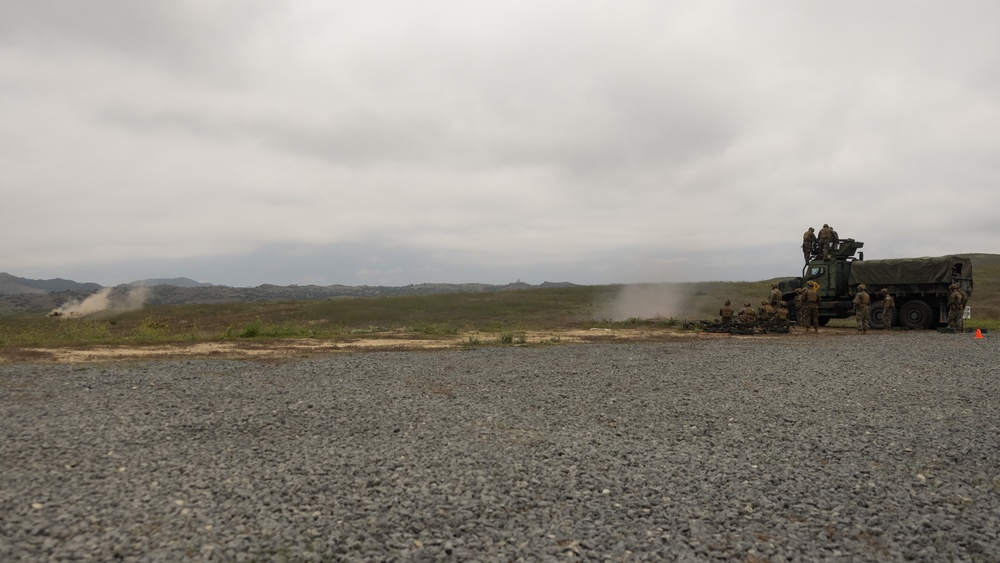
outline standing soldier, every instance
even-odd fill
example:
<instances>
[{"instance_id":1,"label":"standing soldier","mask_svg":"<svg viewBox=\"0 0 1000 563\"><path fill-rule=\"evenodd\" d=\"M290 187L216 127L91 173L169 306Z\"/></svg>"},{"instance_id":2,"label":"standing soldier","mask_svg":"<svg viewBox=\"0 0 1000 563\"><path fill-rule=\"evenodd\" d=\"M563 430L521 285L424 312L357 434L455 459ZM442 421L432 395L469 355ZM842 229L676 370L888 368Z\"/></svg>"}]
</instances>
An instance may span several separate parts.
<instances>
[{"instance_id":1,"label":"standing soldier","mask_svg":"<svg viewBox=\"0 0 1000 563\"><path fill-rule=\"evenodd\" d=\"M814 253L814 249L817 241L817 238L813 227L809 227L807 231L804 233L803 238L802 248L806 264L809 262Z\"/></svg>"},{"instance_id":2,"label":"standing soldier","mask_svg":"<svg viewBox=\"0 0 1000 563\"><path fill-rule=\"evenodd\" d=\"M887 330L891 330L894 316L895 316L895 304L893 296L889 294L886 288L884 288L879 292L883 299L882 306L884 328Z\"/></svg>"},{"instance_id":3,"label":"standing soldier","mask_svg":"<svg viewBox=\"0 0 1000 563\"><path fill-rule=\"evenodd\" d=\"M806 329L813 328L815 333L818 333L819 319L819 306L821 299L814 280L807 283L807 288L803 293L803 303L804 323Z\"/></svg>"},{"instance_id":4,"label":"standing soldier","mask_svg":"<svg viewBox=\"0 0 1000 563\"><path fill-rule=\"evenodd\" d=\"M948 302L948 327L956 332L962 332L963 322L962 315L964 311L963 298L963 294L960 290L958 284L953 284L950 286L952 290Z\"/></svg>"},{"instance_id":5,"label":"standing soldier","mask_svg":"<svg viewBox=\"0 0 1000 563\"><path fill-rule=\"evenodd\" d=\"M859 333L865 334L869 326L869 321L870 297L866 290L865 284L859 284L857 288L857 293L853 299L854 310L857 320L857 329Z\"/></svg>"},{"instance_id":6,"label":"standing soldier","mask_svg":"<svg viewBox=\"0 0 1000 563\"><path fill-rule=\"evenodd\" d=\"M969 297L968 293L962 289L960 284L956 282L954 285L962 297L962 309L961 313L959 317L959 331L964 332L965 309L967 305Z\"/></svg>"},{"instance_id":7,"label":"standing soldier","mask_svg":"<svg viewBox=\"0 0 1000 563\"><path fill-rule=\"evenodd\" d=\"M821 247L821 251L820 255L826 260L830 259L829 253L832 242L832 230L828 224L824 224L819 233L818 237Z\"/></svg>"},{"instance_id":8,"label":"standing soldier","mask_svg":"<svg viewBox=\"0 0 1000 563\"><path fill-rule=\"evenodd\" d=\"M731 305L731 301L727 299L724 305L720 310L719 314L720 314L722 324L725 325L732 323L733 319L734 311Z\"/></svg>"},{"instance_id":9,"label":"standing soldier","mask_svg":"<svg viewBox=\"0 0 1000 563\"><path fill-rule=\"evenodd\" d=\"M805 321L805 315L803 310L804 302L803 300L804 296L804 289L800 287L796 289L796 294L793 300L796 325L803 326Z\"/></svg>"}]
</instances>

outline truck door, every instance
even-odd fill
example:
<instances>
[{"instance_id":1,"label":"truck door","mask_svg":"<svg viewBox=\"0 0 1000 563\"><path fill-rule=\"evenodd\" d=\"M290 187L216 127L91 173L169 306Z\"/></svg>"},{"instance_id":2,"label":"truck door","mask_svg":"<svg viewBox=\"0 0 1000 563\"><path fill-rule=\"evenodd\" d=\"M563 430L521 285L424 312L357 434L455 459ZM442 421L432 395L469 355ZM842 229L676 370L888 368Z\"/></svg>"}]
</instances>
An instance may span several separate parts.
<instances>
[{"instance_id":1,"label":"truck door","mask_svg":"<svg viewBox=\"0 0 1000 563\"><path fill-rule=\"evenodd\" d=\"M830 297L834 293L829 293L835 289L830 282L829 275L829 270L825 265L817 264L812 264L807 266L803 280L803 286L805 287L809 281L814 281L820 286L820 295L825 299Z\"/></svg>"}]
</instances>

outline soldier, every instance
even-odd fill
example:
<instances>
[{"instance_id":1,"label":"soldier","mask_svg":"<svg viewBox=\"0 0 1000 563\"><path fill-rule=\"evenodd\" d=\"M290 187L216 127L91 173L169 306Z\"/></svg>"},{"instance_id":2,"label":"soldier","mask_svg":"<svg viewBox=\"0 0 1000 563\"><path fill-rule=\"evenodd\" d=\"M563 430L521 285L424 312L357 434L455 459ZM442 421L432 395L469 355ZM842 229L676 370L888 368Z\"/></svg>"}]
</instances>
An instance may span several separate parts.
<instances>
[{"instance_id":1,"label":"soldier","mask_svg":"<svg viewBox=\"0 0 1000 563\"><path fill-rule=\"evenodd\" d=\"M969 297L968 293L962 289L960 284L956 282L954 285L962 297L962 313L959 317L959 326L960 332L964 332L964 321L965 317L964 313Z\"/></svg>"},{"instance_id":2,"label":"soldier","mask_svg":"<svg viewBox=\"0 0 1000 563\"><path fill-rule=\"evenodd\" d=\"M885 330L891 330L893 319L895 315L895 304L893 296L889 294L887 289L883 288L880 292L883 300L882 304L883 322Z\"/></svg>"},{"instance_id":3,"label":"soldier","mask_svg":"<svg viewBox=\"0 0 1000 563\"><path fill-rule=\"evenodd\" d=\"M779 301L776 308L775 313L775 320L779 322L788 325L788 310L784 301Z\"/></svg>"},{"instance_id":4,"label":"soldier","mask_svg":"<svg viewBox=\"0 0 1000 563\"><path fill-rule=\"evenodd\" d=\"M803 310L804 303L803 299L805 289L800 287L795 290L796 295L793 300L795 315L795 319L796 324L801 326L804 325L805 317Z\"/></svg>"},{"instance_id":5,"label":"soldier","mask_svg":"<svg viewBox=\"0 0 1000 563\"><path fill-rule=\"evenodd\" d=\"M857 293L854 298L853 302L855 315L857 320L857 329L859 333L865 334L869 326L869 321L870 297L866 290L865 284L859 284L857 288Z\"/></svg>"},{"instance_id":6,"label":"soldier","mask_svg":"<svg viewBox=\"0 0 1000 563\"><path fill-rule=\"evenodd\" d=\"M762 300L757 312L758 319L762 321L770 321L774 319L775 310L773 306L766 300Z\"/></svg>"},{"instance_id":7,"label":"soldier","mask_svg":"<svg viewBox=\"0 0 1000 563\"><path fill-rule=\"evenodd\" d=\"M752 307L750 302L746 302L743 309L739 312L739 320L741 323L752 324L756 323L757 318L756 313Z\"/></svg>"},{"instance_id":8,"label":"soldier","mask_svg":"<svg viewBox=\"0 0 1000 563\"><path fill-rule=\"evenodd\" d=\"M803 293L803 302L804 324L808 332L808 328L813 328L815 333L818 333L819 319L819 306L821 299L814 280L807 283L807 288Z\"/></svg>"},{"instance_id":9,"label":"soldier","mask_svg":"<svg viewBox=\"0 0 1000 563\"><path fill-rule=\"evenodd\" d=\"M720 310L719 314L720 314L722 324L726 325L732 323L734 314L734 311L731 305L731 301L727 299L724 305Z\"/></svg>"},{"instance_id":10,"label":"soldier","mask_svg":"<svg viewBox=\"0 0 1000 563\"><path fill-rule=\"evenodd\" d=\"M830 259L829 253L832 243L832 230L828 224L824 224L819 233L818 238L820 243L821 249L820 255L826 260Z\"/></svg>"},{"instance_id":11,"label":"soldier","mask_svg":"<svg viewBox=\"0 0 1000 563\"><path fill-rule=\"evenodd\" d=\"M803 238L802 248L806 264L808 263L813 255L815 246L817 241L817 238L813 227L809 227L807 231L804 233Z\"/></svg>"},{"instance_id":12,"label":"soldier","mask_svg":"<svg viewBox=\"0 0 1000 563\"><path fill-rule=\"evenodd\" d=\"M772 283L771 287L771 291L769 295L769 303L772 307L776 306L778 302L782 301L782 295L777 283Z\"/></svg>"},{"instance_id":13,"label":"soldier","mask_svg":"<svg viewBox=\"0 0 1000 563\"><path fill-rule=\"evenodd\" d=\"M962 315L964 311L963 298L963 294L959 288L958 284L952 284L950 287L952 290L948 300L948 328L960 333L963 329L963 322Z\"/></svg>"}]
</instances>

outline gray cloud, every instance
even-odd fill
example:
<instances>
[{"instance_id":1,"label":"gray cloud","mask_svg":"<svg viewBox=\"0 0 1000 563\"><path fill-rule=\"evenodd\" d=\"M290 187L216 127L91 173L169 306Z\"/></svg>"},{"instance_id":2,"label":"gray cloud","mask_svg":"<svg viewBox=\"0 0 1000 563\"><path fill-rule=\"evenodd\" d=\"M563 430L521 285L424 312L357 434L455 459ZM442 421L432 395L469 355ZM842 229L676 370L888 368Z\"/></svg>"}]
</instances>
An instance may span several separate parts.
<instances>
[{"instance_id":1,"label":"gray cloud","mask_svg":"<svg viewBox=\"0 0 1000 563\"><path fill-rule=\"evenodd\" d=\"M798 263L798 238L806 226L831 222L844 235L865 240L870 257L999 250L995 208L1000 136L998 6L987 2L811 5L792 1L616 4L596 1L478 5L456 2L325 3L174 2L155 6L128 2L55 3L0 2L0 101L7 110L0 124L0 188L6 197L0 218L0 246L11 273L78 271L129 278L196 276L192 271L141 274L134 269L189 265L215 283L247 284L324 278L331 283L378 279L388 282L552 280L607 282L683 280L695 275L732 279L777 275Z\"/></svg>"}]
</instances>

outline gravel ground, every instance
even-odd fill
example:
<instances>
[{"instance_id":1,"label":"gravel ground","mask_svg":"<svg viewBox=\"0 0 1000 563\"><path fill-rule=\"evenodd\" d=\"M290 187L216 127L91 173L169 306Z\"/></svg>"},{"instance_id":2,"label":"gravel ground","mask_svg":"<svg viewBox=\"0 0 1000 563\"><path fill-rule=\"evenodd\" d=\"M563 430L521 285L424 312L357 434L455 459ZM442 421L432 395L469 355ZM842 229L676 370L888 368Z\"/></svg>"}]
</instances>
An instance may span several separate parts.
<instances>
[{"instance_id":1,"label":"gravel ground","mask_svg":"<svg viewBox=\"0 0 1000 563\"><path fill-rule=\"evenodd\" d=\"M345 354L273 362L218 360L146 361L74 365L0 365L0 412L3 422L0 468L0 561L92 559L138 561L211 560L344 561L679 560L789 561L842 560L999 561L1000 557L1000 413L996 339L928 332L834 336L698 337L664 343L485 348L462 351Z\"/></svg>"}]
</instances>

